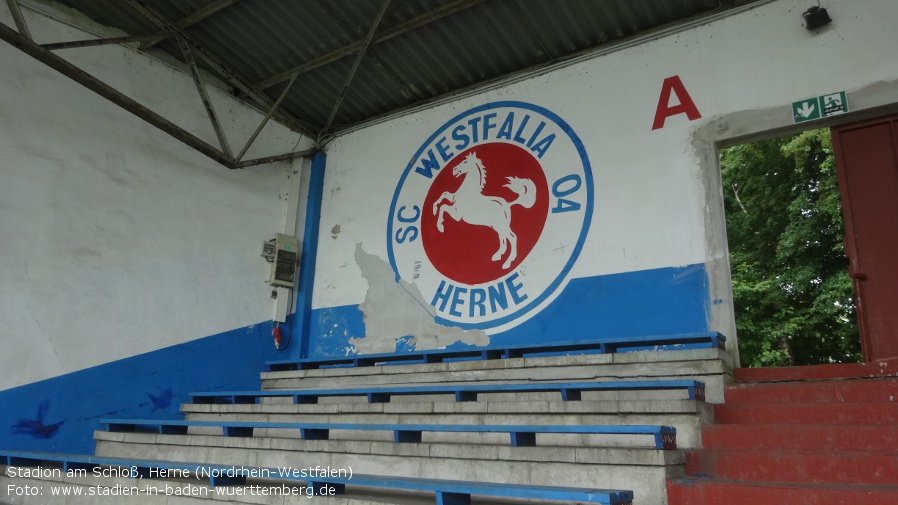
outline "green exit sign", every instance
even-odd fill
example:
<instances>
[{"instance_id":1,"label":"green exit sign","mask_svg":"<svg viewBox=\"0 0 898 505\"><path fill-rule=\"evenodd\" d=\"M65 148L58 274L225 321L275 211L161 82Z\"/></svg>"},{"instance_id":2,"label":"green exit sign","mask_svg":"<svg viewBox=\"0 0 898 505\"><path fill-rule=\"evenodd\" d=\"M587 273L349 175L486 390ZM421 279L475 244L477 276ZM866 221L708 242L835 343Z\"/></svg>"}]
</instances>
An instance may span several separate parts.
<instances>
[{"instance_id":1,"label":"green exit sign","mask_svg":"<svg viewBox=\"0 0 898 505\"><path fill-rule=\"evenodd\" d=\"M802 123L808 121L829 117L848 112L847 97L845 91L824 95L814 98L810 98L792 103L792 112L794 123Z\"/></svg>"}]
</instances>

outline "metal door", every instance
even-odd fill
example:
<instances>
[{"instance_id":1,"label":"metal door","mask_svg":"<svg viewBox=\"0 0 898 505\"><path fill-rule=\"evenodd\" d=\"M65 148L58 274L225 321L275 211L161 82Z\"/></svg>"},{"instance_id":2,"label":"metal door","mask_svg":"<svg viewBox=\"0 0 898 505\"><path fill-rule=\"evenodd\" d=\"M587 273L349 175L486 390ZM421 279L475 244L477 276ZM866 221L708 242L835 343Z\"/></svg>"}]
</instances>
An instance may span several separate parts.
<instances>
[{"instance_id":1,"label":"metal door","mask_svg":"<svg viewBox=\"0 0 898 505\"><path fill-rule=\"evenodd\" d=\"M850 273L854 281L861 341L864 360L868 362L878 359L898 357L898 115L833 128L833 142L846 228L845 246L850 262Z\"/></svg>"}]
</instances>

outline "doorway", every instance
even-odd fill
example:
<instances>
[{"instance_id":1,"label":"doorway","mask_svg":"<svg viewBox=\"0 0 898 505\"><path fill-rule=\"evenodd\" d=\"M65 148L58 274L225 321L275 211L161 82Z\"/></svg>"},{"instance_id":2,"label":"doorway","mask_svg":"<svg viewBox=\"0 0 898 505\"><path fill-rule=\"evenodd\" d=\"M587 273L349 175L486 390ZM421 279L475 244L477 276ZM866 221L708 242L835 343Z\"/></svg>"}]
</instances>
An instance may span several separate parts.
<instances>
[{"instance_id":1,"label":"doorway","mask_svg":"<svg viewBox=\"0 0 898 505\"><path fill-rule=\"evenodd\" d=\"M742 366L761 367L856 362L861 356L853 288L843 245L844 229L837 171L829 129L818 129L778 138L739 145L722 151L720 156L736 319Z\"/></svg>"}]
</instances>

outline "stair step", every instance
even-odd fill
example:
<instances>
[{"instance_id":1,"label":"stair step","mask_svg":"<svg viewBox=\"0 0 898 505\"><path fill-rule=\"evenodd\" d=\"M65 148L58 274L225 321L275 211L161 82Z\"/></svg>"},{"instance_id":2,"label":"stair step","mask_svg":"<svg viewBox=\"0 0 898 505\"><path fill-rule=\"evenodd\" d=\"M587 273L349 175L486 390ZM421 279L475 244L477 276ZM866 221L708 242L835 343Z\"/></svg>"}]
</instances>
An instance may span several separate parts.
<instances>
[{"instance_id":1,"label":"stair step","mask_svg":"<svg viewBox=\"0 0 898 505\"><path fill-rule=\"evenodd\" d=\"M775 484L760 482L740 482L700 479L672 479L667 483L668 505L693 505L702 504L751 505L781 504L796 505L893 505L898 502L898 486L840 485L781 483Z\"/></svg>"},{"instance_id":2,"label":"stair step","mask_svg":"<svg viewBox=\"0 0 898 505\"><path fill-rule=\"evenodd\" d=\"M824 451L876 451L885 448L898 448L898 426L890 425L837 425L815 424L809 425L787 424L720 424L716 425L703 425L702 430L702 444L705 449L783 450Z\"/></svg>"},{"instance_id":3,"label":"stair step","mask_svg":"<svg viewBox=\"0 0 898 505\"><path fill-rule=\"evenodd\" d=\"M751 383L730 385L725 388L725 398L727 403L736 403L740 404L753 403L872 403L879 402L888 403L893 402L898 403L898 379L858 379L853 380L818 381L814 382Z\"/></svg>"},{"instance_id":4,"label":"stair step","mask_svg":"<svg viewBox=\"0 0 898 505\"><path fill-rule=\"evenodd\" d=\"M894 403L876 403L808 404L798 405L776 404L730 404L714 405L715 417L720 424L875 424L898 424L898 402Z\"/></svg>"},{"instance_id":5,"label":"stair step","mask_svg":"<svg viewBox=\"0 0 898 505\"><path fill-rule=\"evenodd\" d=\"M868 377L898 377L898 359L888 359L867 363L852 363L770 368L740 368L734 369L734 378L738 383L753 382L778 381L798 381L859 378Z\"/></svg>"},{"instance_id":6,"label":"stair step","mask_svg":"<svg viewBox=\"0 0 898 505\"><path fill-rule=\"evenodd\" d=\"M687 452L687 476L718 478L723 480L850 484L891 485L898 482L898 452L811 452L787 451L707 450Z\"/></svg>"},{"instance_id":7,"label":"stair step","mask_svg":"<svg viewBox=\"0 0 898 505\"><path fill-rule=\"evenodd\" d=\"M243 496L247 494L276 497L253 503L284 503L284 496L298 497L286 499L291 503L312 495L303 493L306 484L315 495L341 496L347 487L362 487L427 493L435 497L437 503L471 503L471 495L523 499L581 501L606 505L631 505L634 493L630 490L548 486L534 486L496 482L453 481L437 478L407 478L361 473L327 467L247 467L243 465L221 465L140 459L104 458L84 455L25 451L10 451L0 455L1 460L7 467L0 481L13 481L17 484L7 484L8 491L17 487L23 491L8 493L15 503L21 503L18 496L41 496L58 496L68 494L74 504L86 497L91 504L98 494L112 494L104 481L131 477L128 485L119 488L116 496L148 497L140 503L156 503L153 497L162 495L164 503L194 503L178 499L182 496L208 498ZM150 485L155 479L177 479L181 482L173 486L169 483ZM35 482L28 493L19 479ZM268 492L280 488L281 493L259 493L260 481ZM93 490L85 490L83 484L92 480L97 483ZM27 464L38 476L32 477L33 473L20 474ZM45 494L43 483L52 483L49 488ZM147 478L142 489L137 485Z\"/></svg>"},{"instance_id":8,"label":"stair step","mask_svg":"<svg viewBox=\"0 0 898 505\"><path fill-rule=\"evenodd\" d=\"M698 357L710 359L692 359L677 361L647 361L660 358L636 353L626 353L633 362L609 362L605 355L591 355L542 358L530 365L526 357L519 366L504 361L516 362L521 360L492 360L484 362L461 362L418 365L386 366L295 371L268 372L262 374L262 390L330 389L440 385L524 384L537 382L574 382L616 380L673 380L695 379L706 383L706 401L713 403L723 402L722 388L732 372L727 361L704 352ZM665 398L664 392L638 393L606 393L619 396L629 395L635 398ZM686 351L673 351L681 358L693 357ZM399 397L392 401L416 401L415 397ZM704 349L700 351L723 352L718 349ZM557 394L545 397L553 401ZM513 401L529 398L508 398ZM490 395L482 395L488 400Z\"/></svg>"},{"instance_id":9,"label":"stair step","mask_svg":"<svg viewBox=\"0 0 898 505\"><path fill-rule=\"evenodd\" d=\"M623 400L563 402L557 399L553 401L494 402L479 400L475 402L434 402L348 403L318 404L305 405L288 402L277 402L257 404L181 404L181 412L185 414L199 413L323 415L413 415L418 416L429 415L446 416L483 415L487 414L523 416L542 415L563 416L588 414L599 415L621 415L634 414L639 415L698 414L709 422L712 418L713 406L707 403L684 399L670 400Z\"/></svg>"},{"instance_id":10,"label":"stair step","mask_svg":"<svg viewBox=\"0 0 898 505\"><path fill-rule=\"evenodd\" d=\"M586 482L591 487L640 490L640 496L634 500L634 505L659 505L664 503L666 479L683 477L683 451L661 451L652 449L569 447L516 447L485 444L396 444L391 442L331 440L309 441L286 438L227 438L219 436L190 435L186 436L95 432L98 455L128 458L148 458L172 461L201 460L227 465L249 464L260 467L305 465L311 462L336 468L351 468L354 473L371 473L401 477L496 482L519 484L582 487Z\"/></svg>"},{"instance_id":11,"label":"stair step","mask_svg":"<svg viewBox=\"0 0 898 505\"><path fill-rule=\"evenodd\" d=\"M547 380L556 375L560 378L565 378L564 368L588 365L602 369L614 365L635 365L629 368L645 369L645 364L678 363L677 367L681 369L695 368L701 361L719 361L730 376L732 372L732 357L728 352L718 349L693 349L670 351L647 351L607 354L590 354L492 360L463 361L425 364L410 364L398 366L381 366L354 368L337 368L268 372L261 372L262 380L285 378L311 378L366 377L380 375L406 375L408 384L419 382L417 378L435 373L449 373L461 376L472 374L495 375L499 378L509 370L522 369L539 370L541 380Z\"/></svg>"}]
</instances>

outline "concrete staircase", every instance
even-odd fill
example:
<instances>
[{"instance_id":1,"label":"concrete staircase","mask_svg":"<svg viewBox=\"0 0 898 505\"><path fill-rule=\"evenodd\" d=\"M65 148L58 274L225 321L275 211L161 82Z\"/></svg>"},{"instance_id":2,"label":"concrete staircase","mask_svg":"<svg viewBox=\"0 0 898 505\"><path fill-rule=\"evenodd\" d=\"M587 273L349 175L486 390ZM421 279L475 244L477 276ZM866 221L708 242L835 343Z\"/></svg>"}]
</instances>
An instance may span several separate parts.
<instances>
[{"instance_id":1,"label":"concrete staircase","mask_svg":"<svg viewBox=\"0 0 898 505\"><path fill-rule=\"evenodd\" d=\"M898 382L895 364L883 363L758 370L735 370L736 384L725 387L726 404L714 405L717 424L705 425L702 429L703 449L687 452L686 479L673 479L668 484L669 505L740 505L778 503L794 505L838 505L842 504L893 505L898 502Z\"/></svg>"},{"instance_id":2,"label":"concrete staircase","mask_svg":"<svg viewBox=\"0 0 898 505\"><path fill-rule=\"evenodd\" d=\"M562 401L558 392L480 394L476 401L458 402L450 395L395 396L387 403L368 403L364 397L322 397L317 404L293 404L291 398L265 398L258 404L184 404L181 409L188 421L225 421L363 424L456 424L555 425L650 424L676 427L678 450L655 450L650 437L631 435L538 434L536 447L511 447L507 434L424 432L422 443L394 443L390 432L333 430L329 440L302 440L296 430L257 429L253 437L223 437L220 429L191 427L187 435L96 431L96 456L268 467L351 467L353 473L431 479L634 490L636 505L665 505L667 480L684 477L685 451L681 450L701 447L701 425L712 422L712 405L688 398L684 390L664 391L583 391L581 401ZM583 355L314 370L269 372L262 375L262 388L293 390L397 385L514 384L538 382L694 379L705 383L708 402L722 401L724 384L732 381L730 356L717 348L596 355ZM335 497L316 497L324 503L364 504L369 503L433 504L433 495L383 491L357 491ZM202 498L141 496L143 503L198 503ZM111 486L114 480L87 477L67 485ZM10 496L10 503L69 503L44 496L38 501ZM284 503L276 501L231 497L234 503ZM476 498L473 503L512 503L501 500ZM0 476L0 485L11 481Z\"/></svg>"}]
</instances>

